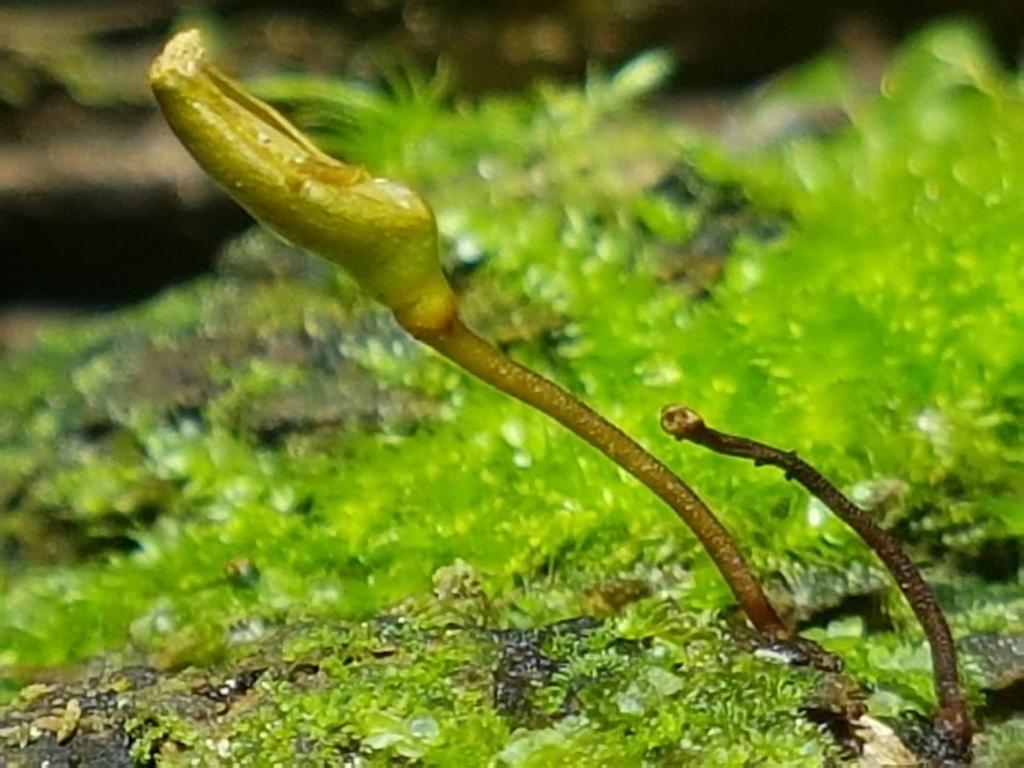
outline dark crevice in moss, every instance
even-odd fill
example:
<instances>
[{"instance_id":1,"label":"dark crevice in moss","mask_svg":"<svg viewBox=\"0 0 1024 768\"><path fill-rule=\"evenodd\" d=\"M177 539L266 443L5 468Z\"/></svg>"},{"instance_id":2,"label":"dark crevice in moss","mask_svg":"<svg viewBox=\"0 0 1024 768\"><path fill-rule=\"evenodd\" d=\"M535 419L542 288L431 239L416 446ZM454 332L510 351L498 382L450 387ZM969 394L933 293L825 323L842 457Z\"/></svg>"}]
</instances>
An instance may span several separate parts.
<instances>
[{"instance_id":1,"label":"dark crevice in moss","mask_svg":"<svg viewBox=\"0 0 1024 768\"><path fill-rule=\"evenodd\" d=\"M806 707L801 710L803 716L826 731L839 748L839 755L846 760L856 760L862 752L862 741L860 735L847 713L831 709L815 707Z\"/></svg>"},{"instance_id":2,"label":"dark crevice in moss","mask_svg":"<svg viewBox=\"0 0 1024 768\"><path fill-rule=\"evenodd\" d=\"M893 623L887 611L883 593L880 591L866 594L852 594L845 597L836 605L823 609L803 619L797 626L802 630L814 627L825 628L834 622L855 616L862 620L866 632L891 632L894 628Z\"/></svg>"},{"instance_id":3,"label":"dark crevice in moss","mask_svg":"<svg viewBox=\"0 0 1024 768\"><path fill-rule=\"evenodd\" d=\"M676 166L649 188L648 193L656 203L684 213L693 219L685 236L679 237L658 224L653 212L640 217L641 227L651 236L656 246L654 270L659 279L681 287L691 298L708 300L712 289L720 279L726 259L731 255L738 240L744 238L765 246L781 238L792 224L792 217L788 212L768 210L754 204L739 185L710 181L691 163L685 162Z\"/></svg>"},{"instance_id":4,"label":"dark crevice in moss","mask_svg":"<svg viewBox=\"0 0 1024 768\"><path fill-rule=\"evenodd\" d=\"M241 670L225 680L215 683L207 682L194 689L193 693L207 698L230 709L231 705L238 699L250 691L263 674L267 671L265 667L255 667Z\"/></svg>"},{"instance_id":5,"label":"dark crevice in moss","mask_svg":"<svg viewBox=\"0 0 1024 768\"><path fill-rule=\"evenodd\" d=\"M979 719L988 724L1003 722L1024 714L1024 677L1002 688L985 691L985 700L983 706L978 709Z\"/></svg>"},{"instance_id":6,"label":"dark crevice in moss","mask_svg":"<svg viewBox=\"0 0 1024 768\"><path fill-rule=\"evenodd\" d=\"M499 657L494 671L493 700L496 709L514 722L536 728L577 711L572 687L566 690L562 699L553 711L538 708L535 698L536 692L547 686L565 666L565 654L551 654L550 646L554 644L563 646L565 650L576 646L601 625L599 620L589 617L579 617L532 630L501 630L492 634L499 647ZM583 681L575 681L573 686L583 685Z\"/></svg>"},{"instance_id":7,"label":"dark crevice in moss","mask_svg":"<svg viewBox=\"0 0 1024 768\"><path fill-rule=\"evenodd\" d=\"M987 582L996 583L1018 583L1019 575L1024 567L1024 541L1018 537L1012 538L988 538L979 543L975 552L952 552L957 570L975 575Z\"/></svg>"}]
</instances>

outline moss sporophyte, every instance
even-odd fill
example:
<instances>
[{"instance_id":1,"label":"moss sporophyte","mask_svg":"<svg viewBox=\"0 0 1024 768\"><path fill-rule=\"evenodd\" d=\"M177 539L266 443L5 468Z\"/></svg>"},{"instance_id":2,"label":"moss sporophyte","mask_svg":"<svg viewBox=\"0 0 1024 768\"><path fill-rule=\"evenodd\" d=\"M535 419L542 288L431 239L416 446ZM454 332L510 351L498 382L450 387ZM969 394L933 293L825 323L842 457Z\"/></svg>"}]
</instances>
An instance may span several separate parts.
<instances>
[{"instance_id":1,"label":"moss sporophyte","mask_svg":"<svg viewBox=\"0 0 1024 768\"><path fill-rule=\"evenodd\" d=\"M437 230L433 212L423 199L402 184L375 177L361 167L345 164L322 152L273 108L254 97L208 62L196 31L173 37L151 68L149 81L173 131L208 174L259 221L285 239L343 268L373 297L392 311L398 323L411 335L484 382L548 415L630 473L671 507L703 544L754 627L770 641L797 646L825 667L832 657L794 634L780 618L731 535L696 493L661 461L570 392L513 360L468 327L460 316L457 299L441 269ZM940 708L937 723L941 732L950 734L962 759L969 755L970 725L963 703L945 622L917 571L891 538L874 536L878 526L853 526L890 566L899 562L898 578L928 632L933 648L949 652L937 662Z\"/></svg>"},{"instance_id":2,"label":"moss sporophyte","mask_svg":"<svg viewBox=\"0 0 1024 768\"><path fill-rule=\"evenodd\" d=\"M320 151L279 113L251 95L205 60L198 32L186 32L171 40L150 71L151 85L171 127L203 168L250 213L280 236L344 268L367 291L392 311L399 324L416 338L490 385L548 414L612 459L655 492L688 524L710 553L754 626L775 640L788 639L790 635L727 530L686 484L631 438L561 387L517 363L468 328L460 317L455 295L441 271L436 224L431 208L413 191L395 182L372 177L365 169L341 163Z\"/></svg>"}]
</instances>

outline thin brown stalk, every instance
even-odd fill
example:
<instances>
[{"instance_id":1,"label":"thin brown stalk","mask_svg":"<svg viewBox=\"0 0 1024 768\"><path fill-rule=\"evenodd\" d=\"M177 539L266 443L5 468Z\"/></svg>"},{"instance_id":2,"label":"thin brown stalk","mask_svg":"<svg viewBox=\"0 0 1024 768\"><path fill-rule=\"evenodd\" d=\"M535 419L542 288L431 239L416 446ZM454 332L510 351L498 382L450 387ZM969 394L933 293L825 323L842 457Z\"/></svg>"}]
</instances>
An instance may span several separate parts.
<instances>
[{"instance_id":1,"label":"thin brown stalk","mask_svg":"<svg viewBox=\"0 0 1024 768\"><path fill-rule=\"evenodd\" d=\"M769 601L749 565L730 534L695 492L666 466L635 441L568 391L537 373L514 361L470 329L456 316L449 325L440 331L417 329L415 336L470 373L499 390L545 413L597 449L636 478L663 500L694 533L715 562L743 610L757 630L771 639L785 641L791 638L790 632Z\"/></svg>"},{"instance_id":2,"label":"thin brown stalk","mask_svg":"<svg viewBox=\"0 0 1024 768\"><path fill-rule=\"evenodd\" d=\"M671 436L701 445L718 453L751 460L756 465L771 465L784 470L787 479L795 480L852 528L877 555L892 575L922 626L931 650L934 683L939 706L935 719L937 731L962 759L968 759L972 734L972 724L961 685L955 643L941 607L921 573L895 537L877 524L868 513L854 504L818 471L791 451L786 451L746 438L728 434L710 428L696 412L684 406L672 405L662 410L661 427Z\"/></svg>"}]
</instances>

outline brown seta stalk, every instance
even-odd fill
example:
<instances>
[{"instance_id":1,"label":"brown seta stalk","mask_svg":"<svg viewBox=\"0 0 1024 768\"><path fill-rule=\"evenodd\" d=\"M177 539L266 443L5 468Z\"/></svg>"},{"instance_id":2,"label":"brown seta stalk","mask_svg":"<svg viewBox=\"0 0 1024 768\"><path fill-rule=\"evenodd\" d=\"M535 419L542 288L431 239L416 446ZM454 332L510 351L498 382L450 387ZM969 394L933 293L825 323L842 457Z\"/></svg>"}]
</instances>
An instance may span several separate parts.
<instances>
[{"instance_id":1,"label":"brown seta stalk","mask_svg":"<svg viewBox=\"0 0 1024 768\"><path fill-rule=\"evenodd\" d=\"M819 472L791 451L786 451L749 439L711 429L696 412L685 406L671 405L664 408L661 415L661 428L674 438L698 444L718 453L750 460L757 466L770 465L782 469L787 479L795 480L855 531L876 554L892 575L924 630L931 652L934 684L939 706L934 719L936 735L950 757L969 761L973 726L961 685L955 643L940 605L917 567L894 536L879 526L867 512L858 507Z\"/></svg>"}]
</instances>

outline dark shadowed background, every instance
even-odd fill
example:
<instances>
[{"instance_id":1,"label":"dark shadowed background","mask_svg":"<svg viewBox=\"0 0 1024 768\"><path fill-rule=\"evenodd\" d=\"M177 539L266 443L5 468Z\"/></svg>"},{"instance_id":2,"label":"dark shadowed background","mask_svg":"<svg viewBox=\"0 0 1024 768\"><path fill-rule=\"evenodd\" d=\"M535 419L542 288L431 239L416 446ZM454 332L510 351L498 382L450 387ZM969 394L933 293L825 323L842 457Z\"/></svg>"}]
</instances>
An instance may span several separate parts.
<instances>
[{"instance_id":1,"label":"dark shadowed background","mask_svg":"<svg viewBox=\"0 0 1024 768\"><path fill-rule=\"evenodd\" d=\"M907 34L938 15L965 14L982 24L1010 63L1020 59L1024 16L1013 0L914 0L909 2L792 0L619 0L615 2L524 0L418 2L414 0L308 0L291 2L220 0L35 0L0 3L0 350L18 345L37 324L56 313L102 309L137 300L206 269L219 242L247 225L247 216L211 188L155 115L144 81L145 67L172 29L199 23L215 38L218 60L242 76L285 70L330 74L374 82L396 64L433 73L440 63L451 73L452 93L464 96L519 88L538 78L578 79L591 64L612 68L647 48L670 49L680 64L664 101L687 118L713 125L737 95L783 67L834 47L857 60L867 78L877 75L890 47Z\"/></svg>"}]
</instances>

